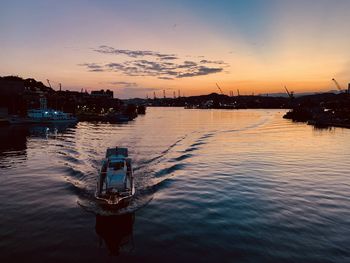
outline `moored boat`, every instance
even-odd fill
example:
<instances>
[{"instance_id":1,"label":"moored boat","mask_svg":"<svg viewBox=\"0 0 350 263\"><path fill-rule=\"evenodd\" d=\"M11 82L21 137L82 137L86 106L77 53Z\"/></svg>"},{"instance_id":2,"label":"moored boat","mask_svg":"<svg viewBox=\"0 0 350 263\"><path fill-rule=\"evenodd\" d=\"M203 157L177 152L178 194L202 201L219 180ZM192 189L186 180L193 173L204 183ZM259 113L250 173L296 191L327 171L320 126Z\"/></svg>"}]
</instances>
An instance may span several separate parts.
<instances>
[{"instance_id":1,"label":"moored boat","mask_svg":"<svg viewBox=\"0 0 350 263\"><path fill-rule=\"evenodd\" d=\"M33 110L28 110L27 116L28 115L29 120L35 123L57 123L64 122L62 123L71 122L77 122L77 118L70 114L62 111L51 109L31 109Z\"/></svg>"},{"instance_id":2,"label":"moored boat","mask_svg":"<svg viewBox=\"0 0 350 263\"><path fill-rule=\"evenodd\" d=\"M9 116L8 121L11 124L38 124L59 123L75 123L78 121L77 118L72 115L72 114L57 110L53 109L47 108L47 102L46 98L40 98L40 108L38 109L30 109L27 111L27 115L26 117L22 117L15 115Z\"/></svg>"}]
</instances>

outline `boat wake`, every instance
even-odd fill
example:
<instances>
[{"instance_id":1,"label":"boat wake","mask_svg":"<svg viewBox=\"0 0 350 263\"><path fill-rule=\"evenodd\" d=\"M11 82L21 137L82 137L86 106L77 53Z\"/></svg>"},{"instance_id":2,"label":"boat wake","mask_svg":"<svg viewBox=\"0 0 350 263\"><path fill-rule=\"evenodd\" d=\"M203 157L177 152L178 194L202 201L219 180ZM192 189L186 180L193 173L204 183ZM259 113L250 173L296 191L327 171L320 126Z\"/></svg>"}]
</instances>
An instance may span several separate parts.
<instances>
[{"instance_id":1,"label":"boat wake","mask_svg":"<svg viewBox=\"0 0 350 263\"><path fill-rule=\"evenodd\" d=\"M104 155L103 149L111 145L99 145L104 142L100 140L93 141L99 143L96 148L82 147L75 149L74 139L68 147L60 148L59 153L61 161L65 168L65 179L69 184L71 189L77 194L77 204L87 211L96 214L108 216L132 213L148 204L153 198L154 194L164 188L169 187L171 183L176 183L176 176L180 174L191 163L191 159L200 157L201 150L211 143L215 142L215 137L227 133L232 133L254 129L264 126L272 118L270 117L261 118L256 122L240 129L199 131L194 131L177 138L168 147L161 149L157 148L158 154L154 150L153 154L143 154L142 151L149 151L149 147L134 145L135 152L130 154L133 159L136 191L134 196L127 207L118 209L107 207L99 203L95 198L96 183L101 163L95 156L101 156L101 162ZM141 156L150 156L146 160Z\"/></svg>"},{"instance_id":2,"label":"boat wake","mask_svg":"<svg viewBox=\"0 0 350 263\"><path fill-rule=\"evenodd\" d=\"M197 142L189 141L183 142L190 137L186 135L178 139L164 150L158 155L147 160L137 160L137 156L132 156L135 160L134 165L135 185L136 191L134 196L131 200L127 207L118 209L102 205L95 199L94 194L96 183L97 174L99 170L98 166L93 165L95 172L84 173L78 170L74 170L72 167L68 168L70 176L67 176L67 180L78 196L77 204L85 210L92 213L107 216L127 214L132 213L148 204L152 200L155 193L161 189L169 186L177 172L183 169L186 165L185 161L194 155L186 152L189 151L195 151L197 147L191 147L192 144L203 145L205 142ZM75 166L75 160L70 165Z\"/></svg>"}]
</instances>

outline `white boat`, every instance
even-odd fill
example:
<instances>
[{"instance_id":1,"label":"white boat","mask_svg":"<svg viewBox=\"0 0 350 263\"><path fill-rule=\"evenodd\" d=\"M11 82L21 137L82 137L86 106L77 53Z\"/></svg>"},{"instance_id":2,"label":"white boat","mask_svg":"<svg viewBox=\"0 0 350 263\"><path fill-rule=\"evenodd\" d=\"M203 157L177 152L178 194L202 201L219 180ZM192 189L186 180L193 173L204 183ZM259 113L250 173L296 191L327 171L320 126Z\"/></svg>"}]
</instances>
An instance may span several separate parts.
<instances>
[{"instance_id":1,"label":"white boat","mask_svg":"<svg viewBox=\"0 0 350 263\"><path fill-rule=\"evenodd\" d=\"M40 108L38 109L30 109L27 111L27 115L26 117L22 117L14 115L10 116L11 117L7 119L10 124L36 124L59 123L75 123L78 121L76 117L69 113L65 113L65 112L53 109L47 108L47 102L46 98L42 97L41 99L40 97Z\"/></svg>"},{"instance_id":2,"label":"white boat","mask_svg":"<svg viewBox=\"0 0 350 263\"><path fill-rule=\"evenodd\" d=\"M66 113L62 111L51 109L30 109L32 110L28 110L27 115L29 120L36 123L49 123L68 122L77 122L77 118L68 113Z\"/></svg>"},{"instance_id":3,"label":"white boat","mask_svg":"<svg viewBox=\"0 0 350 263\"><path fill-rule=\"evenodd\" d=\"M97 182L97 187L95 195L97 199L105 202L111 205L118 205L127 204L135 193L134 180L133 175L133 171L131 162L131 158L128 158L128 149L126 148L114 147L116 148L108 148L106 152L106 157L103 161L102 165Z\"/></svg>"}]
</instances>

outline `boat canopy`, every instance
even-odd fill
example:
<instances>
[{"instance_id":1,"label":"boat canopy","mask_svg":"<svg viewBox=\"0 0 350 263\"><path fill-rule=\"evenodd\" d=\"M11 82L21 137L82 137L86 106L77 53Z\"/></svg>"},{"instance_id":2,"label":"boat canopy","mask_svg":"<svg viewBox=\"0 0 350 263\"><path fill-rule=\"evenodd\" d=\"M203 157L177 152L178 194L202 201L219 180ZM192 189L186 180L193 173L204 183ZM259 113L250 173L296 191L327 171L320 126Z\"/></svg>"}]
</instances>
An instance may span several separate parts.
<instances>
[{"instance_id":1,"label":"boat canopy","mask_svg":"<svg viewBox=\"0 0 350 263\"><path fill-rule=\"evenodd\" d=\"M125 157L128 157L128 149L126 148L116 147L114 148L108 148L106 152L106 158L108 158L113 155L117 155L115 156L121 155Z\"/></svg>"},{"instance_id":2,"label":"boat canopy","mask_svg":"<svg viewBox=\"0 0 350 263\"><path fill-rule=\"evenodd\" d=\"M114 159L110 160L110 161L108 165L109 168L113 168L114 170L118 170L123 169L125 165L125 161L122 159Z\"/></svg>"}]
</instances>

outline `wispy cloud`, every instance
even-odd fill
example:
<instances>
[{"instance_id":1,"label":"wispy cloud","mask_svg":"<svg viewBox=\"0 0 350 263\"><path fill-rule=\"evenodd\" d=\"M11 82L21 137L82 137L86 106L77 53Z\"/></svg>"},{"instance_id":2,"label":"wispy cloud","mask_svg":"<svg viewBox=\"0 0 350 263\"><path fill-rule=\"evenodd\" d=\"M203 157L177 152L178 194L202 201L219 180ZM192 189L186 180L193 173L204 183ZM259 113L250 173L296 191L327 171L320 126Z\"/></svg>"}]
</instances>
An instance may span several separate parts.
<instances>
[{"instance_id":1,"label":"wispy cloud","mask_svg":"<svg viewBox=\"0 0 350 263\"><path fill-rule=\"evenodd\" d=\"M88 71L95 72L102 72L104 71L103 66L99 65L95 63L81 63L83 64L78 64L79 66L83 66L87 68Z\"/></svg>"},{"instance_id":2,"label":"wispy cloud","mask_svg":"<svg viewBox=\"0 0 350 263\"><path fill-rule=\"evenodd\" d=\"M208 60L204 59L200 61L200 63L205 64L212 64L223 65L227 65L227 63L225 63L225 62L221 60L217 60L213 61L214 60Z\"/></svg>"},{"instance_id":3,"label":"wispy cloud","mask_svg":"<svg viewBox=\"0 0 350 263\"><path fill-rule=\"evenodd\" d=\"M97 48L93 51L104 54L125 55L129 57L135 58L147 56L150 56L158 58L162 60L171 60L178 59L178 57L174 54L165 54L158 52L146 50L135 50L117 49L109 46L103 45L102 45Z\"/></svg>"},{"instance_id":4,"label":"wispy cloud","mask_svg":"<svg viewBox=\"0 0 350 263\"><path fill-rule=\"evenodd\" d=\"M190 72L183 73L178 75L177 78L181 78L190 77L206 75L220 72L224 69L220 68L211 68L203 66L198 66L200 67L196 67L194 71Z\"/></svg>"},{"instance_id":5,"label":"wispy cloud","mask_svg":"<svg viewBox=\"0 0 350 263\"><path fill-rule=\"evenodd\" d=\"M80 66L84 66L88 71L95 72L116 72L128 76L150 76L165 80L171 80L177 78L187 78L218 73L222 71L230 65L220 60L213 60L201 59L200 61L182 60L176 55L172 54L164 54L156 51L140 50L127 50L117 49L107 46L99 46L95 51L100 53L116 55L124 55L135 59L119 62L111 62L106 64L88 63L79 64Z\"/></svg>"},{"instance_id":6,"label":"wispy cloud","mask_svg":"<svg viewBox=\"0 0 350 263\"><path fill-rule=\"evenodd\" d=\"M100 71L109 72L117 72L127 76L152 76L157 77L161 79L168 79L179 78L192 77L206 75L216 73L223 71L223 67L212 67L204 66L192 61L186 61L180 64L172 63L166 63L153 61L143 60L137 60L133 61L128 61L120 63L109 63L102 65L97 65L94 63L88 63L80 64L81 66L85 66L89 71L102 72Z\"/></svg>"},{"instance_id":7,"label":"wispy cloud","mask_svg":"<svg viewBox=\"0 0 350 263\"><path fill-rule=\"evenodd\" d=\"M172 80L175 78L167 77L158 77L158 79L167 80Z\"/></svg>"},{"instance_id":8,"label":"wispy cloud","mask_svg":"<svg viewBox=\"0 0 350 263\"><path fill-rule=\"evenodd\" d=\"M103 82L100 84L106 84L115 86L126 87L136 87L138 86L136 82L132 82L120 81L111 81L109 82Z\"/></svg>"}]
</instances>

